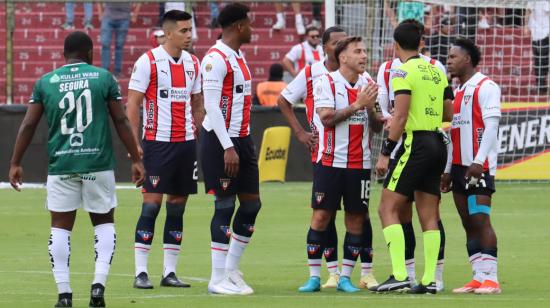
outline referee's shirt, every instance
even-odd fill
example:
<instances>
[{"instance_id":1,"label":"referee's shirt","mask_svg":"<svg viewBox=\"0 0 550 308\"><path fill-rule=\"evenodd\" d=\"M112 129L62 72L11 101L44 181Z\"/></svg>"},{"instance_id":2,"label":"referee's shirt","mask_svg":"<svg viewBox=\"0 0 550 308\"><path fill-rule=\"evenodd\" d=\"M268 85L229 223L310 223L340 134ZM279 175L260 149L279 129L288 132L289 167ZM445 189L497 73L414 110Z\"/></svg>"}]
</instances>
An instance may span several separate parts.
<instances>
[{"instance_id":1,"label":"referee's shirt","mask_svg":"<svg viewBox=\"0 0 550 308\"><path fill-rule=\"evenodd\" d=\"M409 94L411 97L410 107L405 128L405 132L421 131L434 131L442 127L443 108L446 90L448 83L446 76L435 66L417 56L410 58L393 74L391 82L395 96L402 94Z\"/></svg>"}]
</instances>

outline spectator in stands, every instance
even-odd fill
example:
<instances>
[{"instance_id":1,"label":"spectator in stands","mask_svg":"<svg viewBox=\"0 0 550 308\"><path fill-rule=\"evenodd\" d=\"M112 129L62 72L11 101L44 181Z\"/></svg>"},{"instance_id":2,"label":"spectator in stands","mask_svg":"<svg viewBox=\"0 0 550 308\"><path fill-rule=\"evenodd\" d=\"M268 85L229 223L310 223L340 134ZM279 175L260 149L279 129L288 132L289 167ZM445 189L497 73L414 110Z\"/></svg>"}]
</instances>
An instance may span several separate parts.
<instances>
[{"instance_id":1,"label":"spectator in stands","mask_svg":"<svg viewBox=\"0 0 550 308\"><path fill-rule=\"evenodd\" d=\"M282 91L286 86L286 84L283 80L283 67L280 63L275 63L270 66L269 77L267 81L260 82L257 86L255 95L253 101L254 104L265 106L276 106L278 97Z\"/></svg>"},{"instance_id":2,"label":"spectator in stands","mask_svg":"<svg viewBox=\"0 0 550 308\"><path fill-rule=\"evenodd\" d=\"M296 30L298 35L302 35L306 34L306 28L305 28L301 12L300 3L298 2L292 2L292 6L295 16L295 24ZM281 30L286 27L286 23L283 11L283 2L275 2L276 17L277 21L272 28L274 30Z\"/></svg>"},{"instance_id":3,"label":"spectator in stands","mask_svg":"<svg viewBox=\"0 0 550 308\"><path fill-rule=\"evenodd\" d=\"M534 68L539 95L546 95L548 92L548 80L547 80L549 69L550 48L549 45L550 41L549 37L550 31L550 1L528 2L526 18L528 20L527 25L525 28L526 35L531 35L534 63Z\"/></svg>"},{"instance_id":4,"label":"spectator in stands","mask_svg":"<svg viewBox=\"0 0 550 308\"><path fill-rule=\"evenodd\" d=\"M425 4L420 2L414 1L397 1L397 5L393 8L389 0L384 0L384 8L385 12L388 17L393 28L397 27L400 22L407 19L414 19L423 24L424 24Z\"/></svg>"},{"instance_id":5,"label":"spectator in stands","mask_svg":"<svg viewBox=\"0 0 550 308\"><path fill-rule=\"evenodd\" d=\"M429 49L432 58L439 60L445 66L448 54L448 52L452 39L451 33L452 29L449 18L445 17L440 20L440 27L433 27L437 29L436 32L431 34L430 36L426 37L426 45Z\"/></svg>"},{"instance_id":6,"label":"spectator in stands","mask_svg":"<svg viewBox=\"0 0 550 308\"><path fill-rule=\"evenodd\" d=\"M69 1L65 3L66 19L65 23L60 27L66 30L75 30L74 23L74 2ZM92 24L93 12L93 3L89 2L83 3L84 9L84 30L90 30L94 28Z\"/></svg>"},{"instance_id":7,"label":"spectator in stands","mask_svg":"<svg viewBox=\"0 0 550 308\"><path fill-rule=\"evenodd\" d=\"M100 39L102 47L101 52L101 63L103 68L109 70L110 66L112 35L115 34L115 48L114 75L118 78L123 78L122 69L123 50L130 24L129 22L136 23L141 4L134 4L134 9L132 12L132 4L129 2L107 2L106 4L97 4L99 18L101 21L101 26Z\"/></svg>"},{"instance_id":8,"label":"spectator in stands","mask_svg":"<svg viewBox=\"0 0 550 308\"><path fill-rule=\"evenodd\" d=\"M322 20L321 11L322 3L320 2L312 2L312 19L311 23L306 26L306 28L313 27L320 29L322 28L322 23L321 18Z\"/></svg>"},{"instance_id":9,"label":"spectator in stands","mask_svg":"<svg viewBox=\"0 0 550 308\"><path fill-rule=\"evenodd\" d=\"M163 45L166 40L166 38L163 30L161 29L155 29L151 38L151 44L152 48L155 48L161 45Z\"/></svg>"},{"instance_id":10,"label":"spectator in stands","mask_svg":"<svg viewBox=\"0 0 550 308\"><path fill-rule=\"evenodd\" d=\"M306 29L306 40L303 42L292 47L291 50L287 53L282 62L284 69L290 73L294 77L307 65L311 65L316 62L324 60L324 54L322 46L320 44L320 33L318 29L314 27L310 27Z\"/></svg>"}]
</instances>

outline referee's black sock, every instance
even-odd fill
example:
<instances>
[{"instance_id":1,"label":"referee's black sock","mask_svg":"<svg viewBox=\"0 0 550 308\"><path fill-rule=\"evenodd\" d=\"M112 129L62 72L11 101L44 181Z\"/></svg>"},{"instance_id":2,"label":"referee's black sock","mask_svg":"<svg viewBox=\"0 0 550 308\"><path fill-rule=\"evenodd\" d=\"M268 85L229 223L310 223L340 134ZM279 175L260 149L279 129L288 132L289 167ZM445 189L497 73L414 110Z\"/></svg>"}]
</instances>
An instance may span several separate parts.
<instances>
[{"instance_id":1,"label":"referee's black sock","mask_svg":"<svg viewBox=\"0 0 550 308\"><path fill-rule=\"evenodd\" d=\"M415 251L416 243L415 234L412 222L401 223L403 230L405 242L405 262L407 270L407 273L412 282L416 279L415 267Z\"/></svg>"},{"instance_id":2,"label":"referee's black sock","mask_svg":"<svg viewBox=\"0 0 550 308\"><path fill-rule=\"evenodd\" d=\"M436 281L443 281L444 258L445 242L445 231L441 220L438 221L438 226L440 233L440 249L439 249L437 265L435 275Z\"/></svg>"},{"instance_id":3,"label":"referee's black sock","mask_svg":"<svg viewBox=\"0 0 550 308\"><path fill-rule=\"evenodd\" d=\"M361 277L368 275L372 271L373 256L373 252L372 243L373 237L371 221L369 218L366 218L363 224L362 247L360 255L361 263Z\"/></svg>"},{"instance_id":4,"label":"referee's black sock","mask_svg":"<svg viewBox=\"0 0 550 308\"><path fill-rule=\"evenodd\" d=\"M338 273L338 237L337 230L335 224L335 219L332 219L329 223L325 232L325 244L323 253L326 261L326 265L329 273L334 274Z\"/></svg>"}]
</instances>

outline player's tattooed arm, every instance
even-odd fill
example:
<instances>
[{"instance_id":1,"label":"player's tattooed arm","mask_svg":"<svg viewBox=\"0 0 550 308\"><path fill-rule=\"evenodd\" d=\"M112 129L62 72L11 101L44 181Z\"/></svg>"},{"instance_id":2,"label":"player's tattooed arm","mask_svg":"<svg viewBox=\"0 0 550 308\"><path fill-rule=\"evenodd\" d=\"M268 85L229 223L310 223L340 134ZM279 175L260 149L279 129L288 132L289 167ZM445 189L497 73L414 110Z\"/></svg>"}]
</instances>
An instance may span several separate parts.
<instances>
[{"instance_id":1,"label":"player's tattooed arm","mask_svg":"<svg viewBox=\"0 0 550 308\"><path fill-rule=\"evenodd\" d=\"M199 94L193 94L191 95L191 99L192 111L194 120L194 124L198 131L198 128L202 127L202 123L204 119L205 115L204 101L202 93L197 93Z\"/></svg>"},{"instance_id":2,"label":"player's tattooed arm","mask_svg":"<svg viewBox=\"0 0 550 308\"><path fill-rule=\"evenodd\" d=\"M34 103L32 104L28 104L28 108L24 118L19 129L10 163L9 177L10 183L14 189L19 190L19 186L22 182L22 175L23 171L21 165L21 160L33 137L42 116L44 109L43 105L39 103Z\"/></svg>"},{"instance_id":3,"label":"player's tattooed arm","mask_svg":"<svg viewBox=\"0 0 550 308\"><path fill-rule=\"evenodd\" d=\"M336 126L339 123L344 121L350 117L358 111L361 107L357 104L354 103L343 109L336 110L333 108L327 107L323 107L315 108L323 125L328 128Z\"/></svg>"}]
</instances>

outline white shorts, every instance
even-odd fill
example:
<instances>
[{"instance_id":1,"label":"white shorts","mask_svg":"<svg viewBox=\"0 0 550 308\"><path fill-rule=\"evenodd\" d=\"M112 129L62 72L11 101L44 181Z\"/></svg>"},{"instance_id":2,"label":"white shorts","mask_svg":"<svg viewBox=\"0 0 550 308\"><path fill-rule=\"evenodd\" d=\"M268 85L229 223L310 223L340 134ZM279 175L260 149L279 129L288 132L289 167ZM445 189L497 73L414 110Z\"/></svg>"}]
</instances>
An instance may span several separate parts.
<instances>
[{"instance_id":1,"label":"white shorts","mask_svg":"<svg viewBox=\"0 0 550 308\"><path fill-rule=\"evenodd\" d=\"M76 210L82 207L86 212L102 214L109 212L113 208L117 206L117 201L115 189L115 179L113 170L104 171L81 174L55 175L48 175L47 180L47 196L46 207L49 211L60 212L67 212Z\"/></svg>"}]
</instances>

